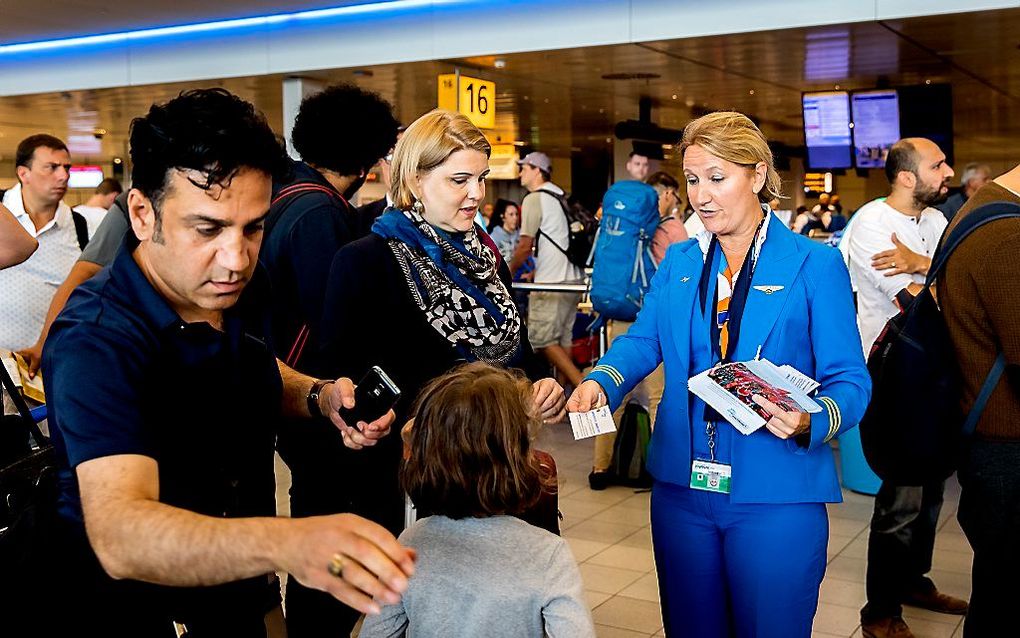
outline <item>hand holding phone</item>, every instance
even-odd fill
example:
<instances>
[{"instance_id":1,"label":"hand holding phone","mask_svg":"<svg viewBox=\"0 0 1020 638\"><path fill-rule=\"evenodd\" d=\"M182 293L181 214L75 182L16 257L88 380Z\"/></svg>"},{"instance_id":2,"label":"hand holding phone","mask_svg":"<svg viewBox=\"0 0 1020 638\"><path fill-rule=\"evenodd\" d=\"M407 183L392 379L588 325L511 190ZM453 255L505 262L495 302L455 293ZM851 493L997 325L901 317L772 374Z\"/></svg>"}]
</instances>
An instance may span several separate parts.
<instances>
[{"instance_id":1,"label":"hand holding phone","mask_svg":"<svg viewBox=\"0 0 1020 638\"><path fill-rule=\"evenodd\" d=\"M337 412L348 426L360 431L359 422L369 423L383 416L393 407L400 396L400 390L382 369L377 366L373 366L357 385L355 391L355 406L350 409L341 406Z\"/></svg>"}]
</instances>

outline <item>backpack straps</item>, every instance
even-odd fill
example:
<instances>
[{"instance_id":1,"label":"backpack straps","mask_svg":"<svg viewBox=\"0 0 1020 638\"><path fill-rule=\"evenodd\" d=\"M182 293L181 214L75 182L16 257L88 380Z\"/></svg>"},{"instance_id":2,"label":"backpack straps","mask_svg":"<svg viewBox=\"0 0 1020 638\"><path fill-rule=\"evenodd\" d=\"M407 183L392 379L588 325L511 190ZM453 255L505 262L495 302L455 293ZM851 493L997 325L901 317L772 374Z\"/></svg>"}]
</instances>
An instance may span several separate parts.
<instances>
[{"instance_id":1,"label":"backpack straps","mask_svg":"<svg viewBox=\"0 0 1020 638\"><path fill-rule=\"evenodd\" d=\"M297 182L281 189L271 201L271 208L275 207L281 202L289 198L295 198L306 193L323 193L343 204L346 209L351 207L345 198L334 189L314 182ZM309 327L307 323L300 327L293 343L289 350L284 362L288 366L296 369L298 363L301 358L309 337ZM287 206L278 209L275 214L277 218Z\"/></svg>"},{"instance_id":2,"label":"backpack straps","mask_svg":"<svg viewBox=\"0 0 1020 638\"><path fill-rule=\"evenodd\" d=\"M928 288L934 283L937 276L945 266L951 253L973 232L985 224L994 221L1015 217L1020 217L1020 205L1004 201L989 203L981 206L967 214L951 232L944 234L928 272L925 287Z\"/></svg>"},{"instance_id":3,"label":"backpack straps","mask_svg":"<svg viewBox=\"0 0 1020 638\"><path fill-rule=\"evenodd\" d=\"M544 193L555 198L560 205L567 222L568 242L569 244L570 228L570 220L568 212L568 205L563 196L559 195L552 191L544 188L539 188L534 193ZM567 249L561 246L547 234L544 234L545 238L562 253L569 258L569 253ZM534 250L536 258L538 254L538 238L543 235L540 228L537 234L536 233Z\"/></svg>"},{"instance_id":4,"label":"backpack straps","mask_svg":"<svg viewBox=\"0 0 1020 638\"><path fill-rule=\"evenodd\" d=\"M926 290L932 285L946 265L951 254L969 235L985 224L1002 219L1020 217L1020 204L1001 201L983 205L967 214L952 231L944 235L928 273L925 284ZM985 407L1000 379L1006 364L1004 352L1000 350L963 425L961 432L964 437L970 437L974 432Z\"/></svg>"},{"instance_id":5,"label":"backpack straps","mask_svg":"<svg viewBox=\"0 0 1020 638\"><path fill-rule=\"evenodd\" d=\"M1000 350L997 356L967 417L961 431L964 437L970 437L975 431L977 423L985 408L987 403L1003 372L1005 367L1005 352Z\"/></svg>"},{"instance_id":6,"label":"backpack straps","mask_svg":"<svg viewBox=\"0 0 1020 638\"><path fill-rule=\"evenodd\" d=\"M567 214L569 210L569 204L566 200L565 195L558 194L551 190L543 188L538 188L535 192L545 193L555 198L560 205L564 212L564 214Z\"/></svg>"},{"instance_id":7,"label":"backpack straps","mask_svg":"<svg viewBox=\"0 0 1020 638\"><path fill-rule=\"evenodd\" d=\"M347 200L339 193L335 189L313 182L299 182L287 186L281 189L271 203L271 206L275 206L282 201L292 196L312 192L321 192L342 202L348 206Z\"/></svg>"},{"instance_id":8,"label":"backpack straps","mask_svg":"<svg viewBox=\"0 0 1020 638\"><path fill-rule=\"evenodd\" d=\"M84 250L89 241L87 221L82 214L72 209L71 213L74 225L77 240L80 250Z\"/></svg>"}]
</instances>

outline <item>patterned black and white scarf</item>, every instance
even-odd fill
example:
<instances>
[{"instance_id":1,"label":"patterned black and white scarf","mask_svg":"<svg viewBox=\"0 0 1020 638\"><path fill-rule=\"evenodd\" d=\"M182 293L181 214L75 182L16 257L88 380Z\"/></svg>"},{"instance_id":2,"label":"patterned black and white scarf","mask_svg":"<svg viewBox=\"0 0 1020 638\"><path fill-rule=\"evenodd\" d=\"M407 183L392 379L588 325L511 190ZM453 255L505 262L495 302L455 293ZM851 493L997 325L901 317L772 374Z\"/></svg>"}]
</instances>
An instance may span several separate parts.
<instances>
[{"instance_id":1,"label":"patterned black and white scarf","mask_svg":"<svg viewBox=\"0 0 1020 638\"><path fill-rule=\"evenodd\" d=\"M377 220L372 230L386 239L403 273L411 295L431 326L469 359L504 365L512 359L519 349L521 338L521 318L512 296L498 274L498 259L494 251L480 239L476 226L463 235L463 244L454 236L438 231L413 210L401 211L392 208Z\"/></svg>"}]
</instances>

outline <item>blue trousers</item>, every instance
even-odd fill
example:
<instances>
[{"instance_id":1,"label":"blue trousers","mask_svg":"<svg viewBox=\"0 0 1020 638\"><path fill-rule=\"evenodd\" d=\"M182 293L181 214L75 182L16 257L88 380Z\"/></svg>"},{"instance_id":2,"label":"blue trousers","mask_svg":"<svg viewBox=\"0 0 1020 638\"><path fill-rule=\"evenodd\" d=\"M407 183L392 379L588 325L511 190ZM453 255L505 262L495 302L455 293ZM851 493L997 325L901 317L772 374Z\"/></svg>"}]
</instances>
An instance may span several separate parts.
<instances>
[{"instance_id":1,"label":"blue trousers","mask_svg":"<svg viewBox=\"0 0 1020 638\"><path fill-rule=\"evenodd\" d=\"M826 563L828 520L824 503L766 504L731 504L728 495L705 492L658 481L654 485L651 498L652 536L666 636L673 638L809 638Z\"/></svg>"}]
</instances>

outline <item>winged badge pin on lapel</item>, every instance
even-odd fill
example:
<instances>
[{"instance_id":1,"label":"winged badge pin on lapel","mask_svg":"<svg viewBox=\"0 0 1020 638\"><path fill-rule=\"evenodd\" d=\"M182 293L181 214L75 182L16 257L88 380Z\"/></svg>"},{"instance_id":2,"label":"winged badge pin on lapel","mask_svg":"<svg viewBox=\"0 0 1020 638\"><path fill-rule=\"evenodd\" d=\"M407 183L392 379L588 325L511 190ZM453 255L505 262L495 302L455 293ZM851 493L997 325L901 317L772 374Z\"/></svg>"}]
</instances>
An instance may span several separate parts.
<instances>
[{"instance_id":1,"label":"winged badge pin on lapel","mask_svg":"<svg viewBox=\"0 0 1020 638\"><path fill-rule=\"evenodd\" d=\"M753 288L766 294L766 295L770 295L778 291L782 290L785 286L777 285L757 285L752 287Z\"/></svg>"}]
</instances>

